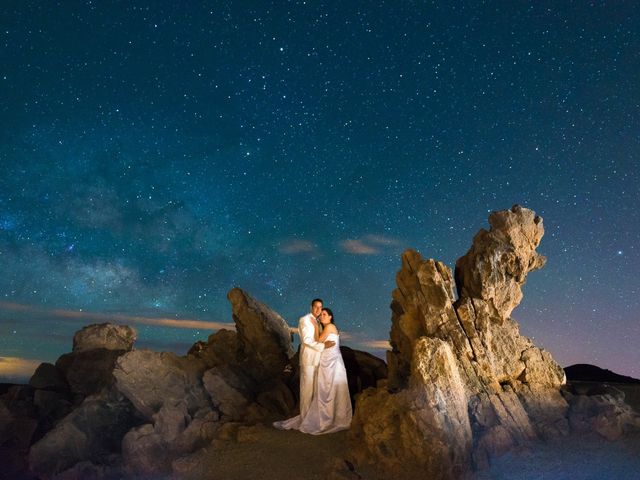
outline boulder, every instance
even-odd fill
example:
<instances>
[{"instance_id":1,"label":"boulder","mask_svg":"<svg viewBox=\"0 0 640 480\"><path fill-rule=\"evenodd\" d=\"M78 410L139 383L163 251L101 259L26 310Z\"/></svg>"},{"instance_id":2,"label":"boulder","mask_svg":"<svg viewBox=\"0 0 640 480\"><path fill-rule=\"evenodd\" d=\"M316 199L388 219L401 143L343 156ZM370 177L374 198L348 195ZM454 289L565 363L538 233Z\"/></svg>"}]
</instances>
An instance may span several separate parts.
<instances>
[{"instance_id":1,"label":"boulder","mask_svg":"<svg viewBox=\"0 0 640 480\"><path fill-rule=\"evenodd\" d=\"M28 385L22 385L16 384L8 387L7 392L0 397L1 402L13 416L20 416L37 417L37 408L33 405L34 395L37 390Z\"/></svg>"},{"instance_id":2,"label":"boulder","mask_svg":"<svg viewBox=\"0 0 640 480\"><path fill-rule=\"evenodd\" d=\"M114 454L119 453L123 436L133 426L140 422L130 402L114 389L107 389L95 395L87 397L75 410L65 417L48 433L31 447L28 458L31 471L45 479L71 468L77 463L89 461L99 464L107 464Z\"/></svg>"},{"instance_id":3,"label":"boulder","mask_svg":"<svg viewBox=\"0 0 640 480\"><path fill-rule=\"evenodd\" d=\"M205 390L201 380L206 366L203 361L192 357L181 357L169 352L156 352L148 350L135 350L118 357L113 374L116 380L116 388L126 396L143 416L149 420L165 405L174 405L184 402L189 413L192 414L201 409L211 407L209 396Z\"/></svg>"},{"instance_id":4,"label":"boulder","mask_svg":"<svg viewBox=\"0 0 640 480\"><path fill-rule=\"evenodd\" d=\"M37 368L29 381L29 385L37 389L51 390L61 392L69 392L69 386L66 380L63 372L54 365L49 363L42 363Z\"/></svg>"},{"instance_id":5,"label":"boulder","mask_svg":"<svg viewBox=\"0 0 640 480\"><path fill-rule=\"evenodd\" d=\"M128 432L123 440L122 446L124 463L128 472L136 474L159 474L170 470L172 458L172 442L185 430L190 417L187 411L187 406L183 401L175 405L165 404L153 417L154 424L146 424Z\"/></svg>"},{"instance_id":6,"label":"boulder","mask_svg":"<svg viewBox=\"0 0 640 480\"><path fill-rule=\"evenodd\" d=\"M86 350L64 354L57 359L55 367L63 373L72 393L79 402L87 396L97 393L106 388L108 388L114 383L113 371L117 358L126 351L111 350L99 348L98 349Z\"/></svg>"},{"instance_id":7,"label":"boulder","mask_svg":"<svg viewBox=\"0 0 640 480\"><path fill-rule=\"evenodd\" d=\"M581 434L585 434L594 431L608 440L616 440L627 433L640 431L640 416L629 405L624 402L624 393L614 387L591 385L588 390L576 389L569 387L562 392L570 406L568 416L572 431Z\"/></svg>"},{"instance_id":8,"label":"boulder","mask_svg":"<svg viewBox=\"0 0 640 480\"><path fill-rule=\"evenodd\" d=\"M468 355L471 350L470 345L456 327L458 321L453 307L454 299L454 291L453 277L449 268L440 262L431 259L424 261L418 252L408 249L402 256L402 267L396 277L398 287L393 291L391 308L392 312L391 341L392 351L387 354L389 369L389 388L394 389L405 388L409 379L415 341L424 336L445 337L449 334L455 334L457 342L456 349Z\"/></svg>"},{"instance_id":9,"label":"boulder","mask_svg":"<svg viewBox=\"0 0 640 480\"><path fill-rule=\"evenodd\" d=\"M137 332L132 327L108 323L88 325L76 332L73 339L73 352L78 352L96 349L102 349L120 351L130 351L132 348L137 336Z\"/></svg>"},{"instance_id":10,"label":"boulder","mask_svg":"<svg viewBox=\"0 0 640 480\"><path fill-rule=\"evenodd\" d=\"M122 442L123 462L124 460L126 470L131 474L157 475L169 471L171 466L170 457L167 453L167 446L160 435L154 434L154 428L152 424L145 424L128 432L125 436Z\"/></svg>"},{"instance_id":11,"label":"boulder","mask_svg":"<svg viewBox=\"0 0 640 480\"><path fill-rule=\"evenodd\" d=\"M292 416L296 406L296 398L290 388L283 382L276 382L270 390L264 391L257 394L256 403L266 411L274 414L278 418L287 418Z\"/></svg>"},{"instance_id":12,"label":"boulder","mask_svg":"<svg viewBox=\"0 0 640 480\"><path fill-rule=\"evenodd\" d=\"M255 399L256 384L252 378L244 374L240 370L227 366L218 366L206 371L203 377L203 381L204 387L208 393L214 406L224 415L230 419L238 421L244 418L249 406Z\"/></svg>"},{"instance_id":13,"label":"boulder","mask_svg":"<svg viewBox=\"0 0 640 480\"><path fill-rule=\"evenodd\" d=\"M224 365L237 362L238 353L237 336L235 331L221 329L208 337L207 342L198 341L188 350L188 355L201 360L210 368L219 365Z\"/></svg>"},{"instance_id":14,"label":"boulder","mask_svg":"<svg viewBox=\"0 0 640 480\"><path fill-rule=\"evenodd\" d=\"M124 353L131 350L136 337L136 331L128 326L106 323L89 325L83 328L74 335L72 352L63 355L56 360L55 368L62 373L78 403L87 396L97 393L113 384L114 380L112 373L117 358ZM47 366L44 372L51 376L56 374ZM38 381L42 375L38 375L34 381Z\"/></svg>"},{"instance_id":15,"label":"boulder","mask_svg":"<svg viewBox=\"0 0 640 480\"><path fill-rule=\"evenodd\" d=\"M71 411L73 406L70 398L67 394L54 391L37 389L34 393L34 398L33 402L38 411L39 429L42 433L49 431L59 419L67 415Z\"/></svg>"},{"instance_id":16,"label":"boulder","mask_svg":"<svg viewBox=\"0 0 640 480\"><path fill-rule=\"evenodd\" d=\"M221 425L220 421L220 417L218 412L205 409L196 413L195 417L188 423L186 427L173 441L173 451L178 455L193 452L210 444L214 440Z\"/></svg>"},{"instance_id":17,"label":"boulder","mask_svg":"<svg viewBox=\"0 0 640 480\"><path fill-rule=\"evenodd\" d=\"M26 455L38 426L38 423L36 419L17 410L11 411L2 400L0 402L0 478L28 478L27 471L28 466L26 460Z\"/></svg>"},{"instance_id":18,"label":"boulder","mask_svg":"<svg viewBox=\"0 0 640 480\"><path fill-rule=\"evenodd\" d=\"M174 459L197 450L209 444L214 439L219 428L219 418L216 412L206 411L198 412L195 418L190 417L185 402L181 402L175 405L164 404L158 413L153 416L153 423L143 425L128 432L122 441L122 451L125 467L130 474L141 475L157 475L169 472Z\"/></svg>"}]
</instances>

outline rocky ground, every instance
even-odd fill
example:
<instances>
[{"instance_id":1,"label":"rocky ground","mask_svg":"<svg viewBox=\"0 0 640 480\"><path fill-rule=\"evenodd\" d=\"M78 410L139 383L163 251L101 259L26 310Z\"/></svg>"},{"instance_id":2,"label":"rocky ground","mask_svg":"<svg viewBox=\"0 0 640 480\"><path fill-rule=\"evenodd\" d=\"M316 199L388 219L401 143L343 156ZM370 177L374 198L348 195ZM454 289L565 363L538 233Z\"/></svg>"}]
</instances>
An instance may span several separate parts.
<instances>
[{"instance_id":1,"label":"rocky ground","mask_svg":"<svg viewBox=\"0 0 640 480\"><path fill-rule=\"evenodd\" d=\"M564 480L600 480L610 478L620 480L637 480L640 476L640 433L630 434L613 441L607 440L594 433L584 435L574 435L563 437L547 442L536 442L512 451L501 457L494 459L488 469L477 473L477 480L539 480L543 479ZM625 401L640 414L640 385L608 384L625 392ZM579 382L583 387L588 383L593 388L604 385L593 382Z\"/></svg>"},{"instance_id":2,"label":"rocky ground","mask_svg":"<svg viewBox=\"0 0 640 480\"><path fill-rule=\"evenodd\" d=\"M318 436L306 435L296 431L281 431L264 426L231 432L236 440L222 444L202 457L202 469L196 473L201 480L230 478L242 480L246 479L275 480L302 478L310 479L343 478L361 478L367 480L378 480L386 477L370 467L363 471L361 466L355 474L349 475L343 459L347 443L347 432ZM572 435L545 442L533 442L492 460L490 467L476 473L476 480L600 480L613 477L618 480L638 480L640 470L640 434L632 434L611 442L594 433L585 435ZM640 385L619 384L615 387L624 390L628 403L640 413ZM597 382L591 382L591 389L597 386Z\"/></svg>"},{"instance_id":3,"label":"rocky ground","mask_svg":"<svg viewBox=\"0 0 640 480\"><path fill-rule=\"evenodd\" d=\"M331 478L336 469L344 471L342 456L346 448L347 432L318 436L306 435L296 431L281 431L264 427L248 432L241 442L229 442L202 458L202 468L197 477L203 480L223 479L252 480L277 480L303 478L311 480ZM637 480L640 469L640 435L632 435L616 441L608 441L595 434L585 436L571 436L544 443L534 443L511 452L494 460L489 468L477 473L476 480L539 480L543 479L564 480L600 480L613 477L618 480ZM375 480L386 478L370 468L356 472L362 479Z\"/></svg>"},{"instance_id":4,"label":"rocky ground","mask_svg":"<svg viewBox=\"0 0 640 480\"><path fill-rule=\"evenodd\" d=\"M239 435L239 442L229 442L203 461L203 467L200 478L204 480L228 478L253 480L258 476L263 480L276 480L301 478L300 473L304 471L304 479L328 479L335 471L345 471L343 455L347 446L347 432L318 436L306 435L296 431L281 431L265 427L252 429ZM613 477L618 480L637 480L640 476L640 434L632 434L613 441L607 440L594 433L584 435L572 435L545 442L534 442L493 460L489 468L476 473L476 480L600 480ZM624 391L629 404L640 414L640 385L615 385ZM385 477L370 468L366 470L359 469L355 475L345 477L379 480Z\"/></svg>"}]
</instances>

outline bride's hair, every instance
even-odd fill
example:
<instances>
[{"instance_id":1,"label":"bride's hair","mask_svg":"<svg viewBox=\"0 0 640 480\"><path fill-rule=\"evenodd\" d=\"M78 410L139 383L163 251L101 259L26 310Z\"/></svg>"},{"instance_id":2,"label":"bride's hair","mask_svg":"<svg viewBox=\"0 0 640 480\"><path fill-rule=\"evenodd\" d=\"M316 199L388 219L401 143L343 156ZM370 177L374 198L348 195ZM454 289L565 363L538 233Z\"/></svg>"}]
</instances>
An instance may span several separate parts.
<instances>
[{"instance_id":1,"label":"bride's hair","mask_svg":"<svg viewBox=\"0 0 640 480\"><path fill-rule=\"evenodd\" d=\"M331 318L331 324L334 324L334 316L332 310L329 308L322 308L322 311L326 311L327 313Z\"/></svg>"}]
</instances>

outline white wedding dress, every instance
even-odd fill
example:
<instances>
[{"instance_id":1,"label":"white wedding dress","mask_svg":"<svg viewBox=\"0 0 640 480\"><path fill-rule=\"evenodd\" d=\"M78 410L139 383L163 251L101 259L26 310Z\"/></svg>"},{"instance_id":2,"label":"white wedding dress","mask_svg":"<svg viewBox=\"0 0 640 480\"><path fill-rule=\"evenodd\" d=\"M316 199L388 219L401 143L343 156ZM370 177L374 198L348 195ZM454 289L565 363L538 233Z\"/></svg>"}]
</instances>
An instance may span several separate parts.
<instances>
[{"instance_id":1,"label":"white wedding dress","mask_svg":"<svg viewBox=\"0 0 640 480\"><path fill-rule=\"evenodd\" d=\"M339 347L339 335L332 333L327 336L326 340L335 342L335 346L322 350L314 394L309 410L303 419L299 415L290 419L279 422L274 422L275 427L281 429L297 429L302 432L315 435L335 432L349 428L352 417L352 410L346 371Z\"/></svg>"}]
</instances>

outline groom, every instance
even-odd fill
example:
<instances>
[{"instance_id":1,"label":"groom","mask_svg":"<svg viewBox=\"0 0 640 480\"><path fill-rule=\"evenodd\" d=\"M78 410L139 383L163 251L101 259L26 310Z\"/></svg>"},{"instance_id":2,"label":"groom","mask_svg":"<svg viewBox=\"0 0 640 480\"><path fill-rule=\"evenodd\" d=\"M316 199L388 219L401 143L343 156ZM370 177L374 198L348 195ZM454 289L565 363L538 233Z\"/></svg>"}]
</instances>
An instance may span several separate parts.
<instances>
[{"instance_id":1,"label":"groom","mask_svg":"<svg viewBox=\"0 0 640 480\"><path fill-rule=\"evenodd\" d=\"M323 303L321 299L317 298L311 302L311 308L310 313L300 318L298 327L301 344L300 353L300 416L302 420L309 409L314 392L315 380L322 351L335 345L335 342L329 341L322 343L316 341L318 329L318 324L317 319L322 310Z\"/></svg>"}]
</instances>

